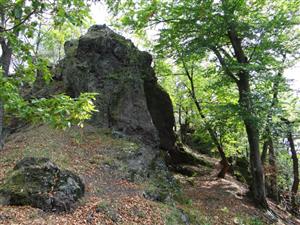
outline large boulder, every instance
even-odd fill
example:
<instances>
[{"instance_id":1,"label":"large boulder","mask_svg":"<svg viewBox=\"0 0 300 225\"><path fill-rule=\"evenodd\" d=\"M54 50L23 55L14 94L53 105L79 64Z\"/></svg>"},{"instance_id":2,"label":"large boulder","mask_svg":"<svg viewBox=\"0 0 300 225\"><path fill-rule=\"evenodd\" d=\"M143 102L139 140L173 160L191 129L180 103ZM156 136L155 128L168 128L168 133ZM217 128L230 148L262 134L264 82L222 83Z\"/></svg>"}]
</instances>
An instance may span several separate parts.
<instances>
[{"instance_id":1,"label":"large boulder","mask_svg":"<svg viewBox=\"0 0 300 225\"><path fill-rule=\"evenodd\" d=\"M65 89L68 94L73 97L77 97L81 92L97 92L99 95L95 103L98 111L94 116L91 122L95 125L100 127L111 128L116 131L139 138L145 143L152 146L159 146L164 149L170 150L174 147L175 137L173 130L174 124L174 118L172 104L169 95L161 88L157 82L153 68L151 66L152 58L149 53L138 50L131 41L116 33L104 25L94 25L89 29L87 33L79 38L79 40L72 40L65 43L65 50L66 56L59 64L55 78L57 80L63 80Z\"/></svg>"},{"instance_id":2,"label":"large boulder","mask_svg":"<svg viewBox=\"0 0 300 225\"><path fill-rule=\"evenodd\" d=\"M42 209L45 211L68 211L75 202L84 195L84 185L80 178L72 172L65 170L61 170L47 158L39 158L27 157L18 162L11 173L0 186L0 204L17 205L28 205Z\"/></svg>"}]
</instances>

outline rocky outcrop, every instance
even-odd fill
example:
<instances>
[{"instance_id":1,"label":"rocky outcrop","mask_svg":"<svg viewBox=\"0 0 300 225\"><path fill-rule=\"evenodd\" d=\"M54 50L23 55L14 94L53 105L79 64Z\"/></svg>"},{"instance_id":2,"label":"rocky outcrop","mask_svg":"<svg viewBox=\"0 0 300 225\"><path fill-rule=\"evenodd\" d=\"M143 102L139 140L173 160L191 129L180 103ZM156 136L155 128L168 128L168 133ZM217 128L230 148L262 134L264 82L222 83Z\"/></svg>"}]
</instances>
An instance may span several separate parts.
<instances>
[{"instance_id":1,"label":"rocky outcrop","mask_svg":"<svg viewBox=\"0 0 300 225\"><path fill-rule=\"evenodd\" d=\"M45 211L68 211L77 200L83 196L84 192L84 185L79 177L71 172L66 170L61 170L47 158L25 158L17 163L10 175L5 179L4 183L0 185L0 204L17 205L30 205L34 207L43 209Z\"/></svg>"},{"instance_id":2,"label":"rocky outcrop","mask_svg":"<svg viewBox=\"0 0 300 225\"><path fill-rule=\"evenodd\" d=\"M65 50L66 56L60 63L58 71L55 76L55 80L63 80L65 89L68 94L73 97L77 96L82 92L97 92L99 94L95 103L98 111L93 117L92 122L94 125L107 128L111 128L116 131L124 134L141 138L144 143L170 150L174 147L175 137L173 130L174 122L174 118L172 104L168 94L158 85L153 68L151 67L152 59L151 55L146 52L140 51L134 46L132 42L119 35L104 25L95 25L90 28L87 33L76 40L69 41L65 43Z\"/></svg>"}]
</instances>

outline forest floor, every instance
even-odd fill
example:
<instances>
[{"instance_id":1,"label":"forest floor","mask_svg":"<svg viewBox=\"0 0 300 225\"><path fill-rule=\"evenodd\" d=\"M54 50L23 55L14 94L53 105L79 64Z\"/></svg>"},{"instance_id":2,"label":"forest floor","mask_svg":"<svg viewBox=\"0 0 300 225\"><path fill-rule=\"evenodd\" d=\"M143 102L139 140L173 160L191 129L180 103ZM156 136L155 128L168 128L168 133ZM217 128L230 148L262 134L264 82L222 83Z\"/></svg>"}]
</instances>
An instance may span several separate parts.
<instances>
[{"instance_id":1,"label":"forest floor","mask_svg":"<svg viewBox=\"0 0 300 225\"><path fill-rule=\"evenodd\" d=\"M216 173L218 165L217 160L205 157L216 165L216 169L211 169L201 166L193 168L198 174L192 177L188 177L177 174L174 175L182 188L181 201L171 204L166 204L149 200L143 197L143 191L147 183L133 183L123 179L119 172L113 171L118 162L114 157L113 151L132 147L134 143L124 140L113 138L103 131L86 128L82 131L75 129L64 131L51 129L46 126L41 126L21 131L11 136L7 142L4 150L0 152L0 184L8 171L12 169L16 162L26 156L47 157L61 167L75 172L81 176L86 186L86 195L70 213L46 213L41 210L25 206L0 206L0 225L82 225L86 224L99 225L121 224L126 225L140 225L144 224L155 225L165 224L170 225L190 224L209 225L224 225L228 224L249 225L276 224L300 224L300 220L297 220L271 202L272 209L283 218L272 224L267 213L257 210L246 196L247 187L229 176L225 179L216 179Z\"/></svg>"}]
</instances>

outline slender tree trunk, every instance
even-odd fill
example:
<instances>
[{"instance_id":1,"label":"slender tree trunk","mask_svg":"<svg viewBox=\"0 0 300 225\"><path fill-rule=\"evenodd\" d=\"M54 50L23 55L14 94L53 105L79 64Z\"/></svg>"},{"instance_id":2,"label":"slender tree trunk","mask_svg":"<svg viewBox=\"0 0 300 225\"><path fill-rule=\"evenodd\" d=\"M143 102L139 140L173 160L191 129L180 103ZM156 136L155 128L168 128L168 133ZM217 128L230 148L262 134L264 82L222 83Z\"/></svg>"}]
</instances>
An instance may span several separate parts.
<instances>
[{"instance_id":1,"label":"slender tree trunk","mask_svg":"<svg viewBox=\"0 0 300 225\"><path fill-rule=\"evenodd\" d=\"M288 138L290 144L292 156L293 164L293 169L294 179L291 190L292 196L292 206L294 211L297 212L298 210L298 206L296 202L296 196L298 192L299 182L299 164L296 150L295 149L294 141L293 140L292 133L290 132L289 131Z\"/></svg>"},{"instance_id":2,"label":"slender tree trunk","mask_svg":"<svg viewBox=\"0 0 300 225\"><path fill-rule=\"evenodd\" d=\"M179 104L178 113L178 120L179 128L181 142L183 140L181 126L182 128L182 108L181 104Z\"/></svg>"},{"instance_id":3,"label":"slender tree trunk","mask_svg":"<svg viewBox=\"0 0 300 225\"><path fill-rule=\"evenodd\" d=\"M218 174L217 176L220 178L225 178L227 172L229 168L229 164L224 151L223 147L219 141L216 133L211 126L207 123L205 115L204 116L202 108L197 98L194 84L193 75L193 69L190 73L183 59L183 65L187 76L190 82L190 87L191 87L189 91L192 98L194 102L198 112L200 116L203 120L207 130L213 142L216 146L218 151L221 158L221 162L222 168Z\"/></svg>"},{"instance_id":4,"label":"slender tree trunk","mask_svg":"<svg viewBox=\"0 0 300 225\"><path fill-rule=\"evenodd\" d=\"M0 151L3 148L4 144L3 126L4 112L4 105L1 99L0 100ZM1 66L4 74L5 72L5 68L3 66L3 62L2 64L3 59L2 59L4 54L3 53L3 46L1 45L5 44L2 42L5 42L4 38L2 37L3 33L1 31L0 33L0 42L2 53L1 57L0 58L0 68ZM3 27L5 23L4 13L2 9L0 12L1 22L1 26Z\"/></svg>"},{"instance_id":5,"label":"slender tree trunk","mask_svg":"<svg viewBox=\"0 0 300 225\"><path fill-rule=\"evenodd\" d=\"M237 85L239 92L239 104L246 114L243 119L245 126L248 139L250 154L250 167L252 178L252 184L250 188L253 195L253 199L256 204L257 205L263 208L268 208L268 205L266 199L265 183L264 172L261 160L259 148L259 131L256 122L252 119L254 119L252 111L253 106L250 97L251 93L249 79L249 74L245 71L241 70L237 75L234 75L227 67L224 60L216 48L212 48L212 49L218 58L226 74L234 80ZM234 50L237 61L241 64L248 64L247 59L242 49L241 41L234 30L230 30L228 34Z\"/></svg>"},{"instance_id":6,"label":"slender tree trunk","mask_svg":"<svg viewBox=\"0 0 300 225\"><path fill-rule=\"evenodd\" d=\"M221 162L222 168L218 174L217 176L220 178L225 178L225 176L229 168L229 164L225 154L224 150L222 146L218 140L217 136L214 130L206 123L206 128L208 131L213 142L216 146L221 158ZM201 118L205 121L206 119L205 115L202 113L202 109L199 103L196 99L194 99L196 107Z\"/></svg>"},{"instance_id":7,"label":"slender tree trunk","mask_svg":"<svg viewBox=\"0 0 300 225\"><path fill-rule=\"evenodd\" d=\"M268 178L269 183L270 181L269 196L276 201L280 200L279 199L278 193L277 178L277 170L276 155L274 149L273 142L272 138L270 138L269 143L269 164L271 168L270 174Z\"/></svg>"},{"instance_id":8,"label":"slender tree trunk","mask_svg":"<svg viewBox=\"0 0 300 225\"><path fill-rule=\"evenodd\" d=\"M267 120L266 127L263 134L263 138L265 139L261 156L261 158L263 165L265 164L267 152L269 148L269 166L270 166L268 175L266 175L266 185L268 182L267 188L268 196L272 198L273 200L278 201L279 199L277 181L277 170L276 155L274 150L272 133L271 132L271 126L273 122L272 119L273 112L273 108L277 106L278 102L278 99L279 85L282 80L282 69L281 69L276 76L274 82L272 89L273 96L269 111L267 116ZM286 57L284 55L283 57L283 61L284 63Z\"/></svg>"},{"instance_id":9,"label":"slender tree trunk","mask_svg":"<svg viewBox=\"0 0 300 225\"><path fill-rule=\"evenodd\" d=\"M269 128L267 126L266 131L266 140L264 141L263 150L261 156L261 160L263 165L265 165L266 158L268 152L269 160L269 166L267 171L268 171L265 175L266 182L267 196L271 198L276 201L280 200L279 199L277 181L277 162L273 142Z\"/></svg>"},{"instance_id":10,"label":"slender tree trunk","mask_svg":"<svg viewBox=\"0 0 300 225\"><path fill-rule=\"evenodd\" d=\"M3 122L5 121L3 121L4 115L3 116L4 112L4 106L1 100L0 102L0 149L2 149L4 145L3 129L3 124L4 126Z\"/></svg>"},{"instance_id":11,"label":"slender tree trunk","mask_svg":"<svg viewBox=\"0 0 300 225\"><path fill-rule=\"evenodd\" d=\"M296 152L293 136L292 127L292 123L288 120L284 118L281 119L286 123L288 131L287 133L287 137L290 145L291 155L292 153L293 170L293 174L294 178L291 190L291 197L292 209L294 212L298 212L299 208L298 204L297 206L296 197L298 192L299 184L299 163L297 155L297 150Z\"/></svg>"},{"instance_id":12,"label":"slender tree trunk","mask_svg":"<svg viewBox=\"0 0 300 225\"><path fill-rule=\"evenodd\" d=\"M9 43L5 43L5 40L0 37L0 41L2 49L2 54L0 58L0 67L2 67L4 76L8 76L9 72L9 69L11 60L12 52L8 44ZM0 98L0 149L2 149L4 145L4 141L5 137L4 132L4 103Z\"/></svg>"},{"instance_id":13,"label":"slender tree trunk","mask_svg":"<svg viewBox=\"0 0 300 225\"><path fill-rule=\"evenodd\" d=\"M262 152L261 155L261 159L263 165L265 163L268 150L269 145L268 140L265 140L263 144Z\"/></svg>"}]
</instances>

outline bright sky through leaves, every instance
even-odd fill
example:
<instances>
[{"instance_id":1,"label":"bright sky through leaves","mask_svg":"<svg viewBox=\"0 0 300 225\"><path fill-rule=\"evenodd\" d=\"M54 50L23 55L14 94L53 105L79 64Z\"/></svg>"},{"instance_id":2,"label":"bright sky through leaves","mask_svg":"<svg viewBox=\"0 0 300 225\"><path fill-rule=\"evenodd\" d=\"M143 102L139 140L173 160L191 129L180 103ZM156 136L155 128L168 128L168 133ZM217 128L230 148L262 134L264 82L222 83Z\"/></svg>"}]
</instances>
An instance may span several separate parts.
<instances>
[{"instance_id":1,"label":"bright sky through leaves","mask_svg":"<svg viewBox=\"0 0 300 225\"><path fill-rule=\"evenodd\" d=\"M104 4L97 2L99 3L94 3L91 7L91 15L93 19L94 19L96 24L109 24L109 16L110 16ZM290 81L291 86L295 91L300 92L300 62L293 67L292 67L285 71L285 75ZM135 42L134 38L130 38Z\"/></svg>"}]
</instances>

